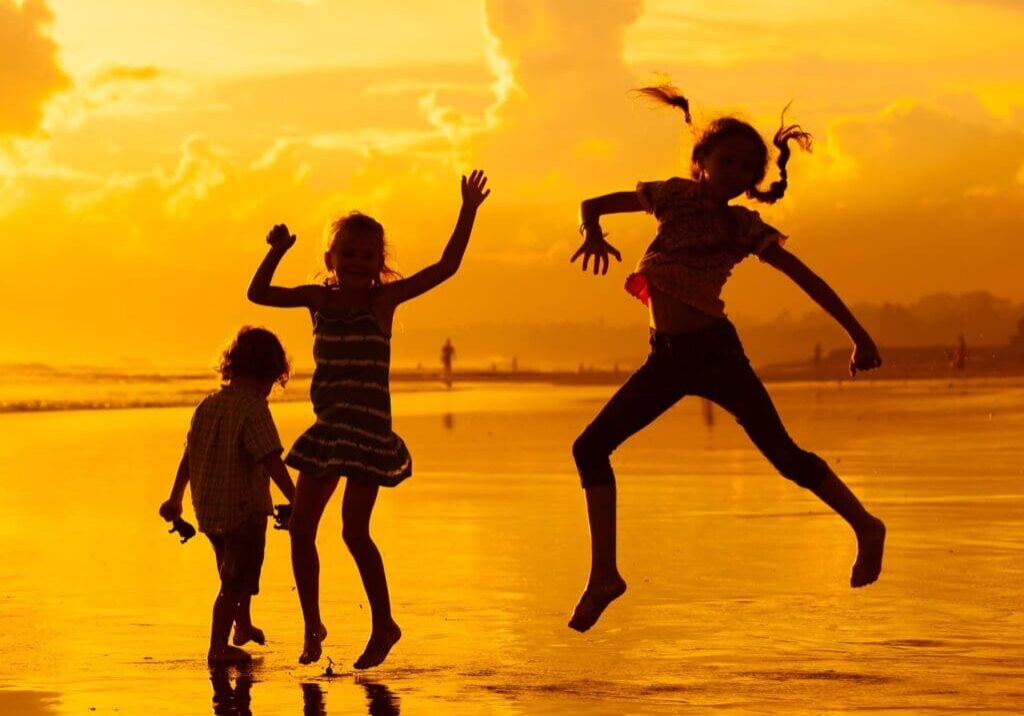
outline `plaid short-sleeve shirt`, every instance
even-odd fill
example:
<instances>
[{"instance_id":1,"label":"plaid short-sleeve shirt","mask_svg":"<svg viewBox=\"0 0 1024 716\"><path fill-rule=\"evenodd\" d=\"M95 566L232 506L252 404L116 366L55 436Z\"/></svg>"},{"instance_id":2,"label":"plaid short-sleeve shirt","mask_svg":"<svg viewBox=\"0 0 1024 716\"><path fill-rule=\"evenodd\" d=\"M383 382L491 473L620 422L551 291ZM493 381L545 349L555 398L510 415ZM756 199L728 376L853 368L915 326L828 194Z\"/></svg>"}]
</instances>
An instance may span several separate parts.
<instances>
[{"instance_id":1,"label":"plaid short-sleeve shirt","mask_svg":"<svg viewBox=\"0 0 1024 716\"><path fill-rule=\"evenodd\" d=\"M260 462L268 456L283 450L266 398L249 390L227 385L204 399L194 411L187 439L188 463L193 504L200 531L211 534L223 534L231 531L254 512L273 513L268 474Z\"/></svg>"},{"instance_id":2,"label":"plaid short-sleeve shirt","mask_svg":"<svg viewBox=\"0 0 1024 716\"><path fill-rule=\"evenodd\" d=\"M751 254L759 256L770 245L784 242L786 237L773 227L765 223L757 212L741 206L728 206L724 210L709 201L694 181L676 177L664 181L640 182L637 187L637 197L642 207L659 219L659 232L626 282L626 290L646 304L650 301L649 284L678 300L712 316L724 316L724 304L720 297L721 291L734 266Z\"/></svg>"}]
</instances>

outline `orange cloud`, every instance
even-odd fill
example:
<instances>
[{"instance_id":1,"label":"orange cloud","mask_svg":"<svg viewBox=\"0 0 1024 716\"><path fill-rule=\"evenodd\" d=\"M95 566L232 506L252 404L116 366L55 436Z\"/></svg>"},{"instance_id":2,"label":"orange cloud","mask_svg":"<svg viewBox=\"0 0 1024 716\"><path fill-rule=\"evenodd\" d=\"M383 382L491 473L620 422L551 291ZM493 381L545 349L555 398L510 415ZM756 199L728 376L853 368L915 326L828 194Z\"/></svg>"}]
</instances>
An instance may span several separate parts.
<instances>
[{"instance_id":1,"label":"orange cloud","mask_svg":"<svg viewBox=\"0 0 1024 716\"><path fill-rule=\"evenodd\" d=\"M123 81L140 82L150 81L159 78L164 72L159 68L152 66L112 66L104 69L95 76L94 82L98 84Z\"/></svg>"},{"instance_id":2,"label":"orange cloud","mask_svg":"<svg viewBox=\"0 0 1024 716\"><path fill-rule=\"evenodd\" d=\"M56 61L57 45L44 31L54 20L45 0L27 0L22 4L9 0L0 0L0 135L31 135L39 128L44 106L53 95L67 87L71 82Z\"/></svg>"},{"instance_id":3,"label":"orange cloud","mask_svg":"<svg viewBox=\"0 0 1024 716\"><path fill-rule=\"evenodd\" d=\"M400 320L416 330L478 321L544 323L600 319L643 327L643 308L620 289L623 278L656 230L651 218L642 215L608 217L604 226L625 258L604 280L583 275L567 263L577 242L576 211L581 199L686 171L690 135L677 112L649 109L629 95L654 70L665 70L693 96L697 121L736 109L767 134L777 126L779 108L795 96L792 118L816 133L818 151L791 162L791 190L784 201L761 212L793 237L790 247L826 277L847 300L911 300L928 293L986 288L1018 300L1024 297L1010 267L1018 264L1024 165L1020 141L1024 112L1010 89L999 106L975 102L978 71L1009 84L1011 71L982 57L956 58L935 70L913 61L879 67L843 57L800 55L717 67L676 54L671 62L631 65L625 59L645 6L639 2L485 0L483 52L475 64L407 64L212 78L175 68L122 64L90 74L47 113L51 139L32 143L20 157L0 157L0 238L10 259L0 270L0 305L46 307L56 330L40 333L38 314L5 313L11 345L54 354L70 344L75 355L107 360L129 341L161 361L189 362L241 322L264 322L280 331L303 365L309 324L299 314L265 312L246 303L243 289L262 254L266 229L283 220L300 238L279 272L281 283L305 282L319 267L323 226L340 214L359 208L382 221L394 246L399 270L411 272L438 257L458 210L458 174L473 165L487 168L493 187L458 278L403 310ZM761 317L811 309L808 300L767 267L749 260L726 290L731 313ZM68 265L94 287L84 293L76 282L39 281ZM58 121L65 101L76 121ZM958 86L943 93L947 77Z\"/></svg>"}]
</instances>

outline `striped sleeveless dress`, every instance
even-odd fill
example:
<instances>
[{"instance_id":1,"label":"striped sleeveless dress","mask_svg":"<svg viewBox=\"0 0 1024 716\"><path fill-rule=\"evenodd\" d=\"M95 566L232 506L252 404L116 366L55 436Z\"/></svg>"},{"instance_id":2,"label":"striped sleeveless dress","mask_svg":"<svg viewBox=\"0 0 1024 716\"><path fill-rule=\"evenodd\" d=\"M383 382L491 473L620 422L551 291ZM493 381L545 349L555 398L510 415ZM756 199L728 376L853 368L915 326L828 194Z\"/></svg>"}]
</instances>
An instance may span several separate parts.
<instances>
[{"instance_id":1,"label":"striped sleeveless dress","mask_svg":"<svg viewBox=\"0 0 1024 716\"><path fill-rule=\"evenodd\" d=\"M311 384L310 393L317 421L296 440L285 460L286 465L315 477L340 475L392 488L411 475L412 468L411 457L403 440L392 431L391 406L389 388L390 338L382 332L371 310L367 307L334 311L329 314L318 312L314 315L314 357L316 365Z\"/></svg>"}]
</instances>

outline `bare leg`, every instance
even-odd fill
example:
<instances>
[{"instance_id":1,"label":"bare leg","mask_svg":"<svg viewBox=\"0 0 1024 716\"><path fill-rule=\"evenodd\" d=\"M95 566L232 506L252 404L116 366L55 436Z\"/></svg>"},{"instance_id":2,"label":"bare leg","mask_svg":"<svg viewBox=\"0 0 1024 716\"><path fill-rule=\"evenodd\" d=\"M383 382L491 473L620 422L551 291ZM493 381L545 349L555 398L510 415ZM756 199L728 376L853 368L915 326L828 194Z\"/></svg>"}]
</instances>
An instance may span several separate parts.
<instances>
[{"instance_id":1,"label":"bare leg","mask_svg":"<svg viewBox=\"0 0 1024 716\"><path fill-rule=\"evenodd\" d=\"M886 533L886 527L882 521L868 512L853 493L831 469L819 485L812 489L813 493L847 522L854 531L858 542L858 555L851 572L850 583L853 588L865 586L877 580L881 571Z\"/></svg>"},{"instance_id":2,"label":"bare leg","mask_svg":"<svg viewBox=\"0 0 1024 716\"><path fill-rule=\"evenodd\" d=\"M265 636L262 630L252 624L251 613L251 594L241 594L235 613L234 623L235 627L232 642L235 646L242 646L251 641L259 645L265 645Z\"/></svg>"},{"instance_id":3,"label":"bare leg","mask_svg":"<svg viewBox=\"0 0 1024 716\"><path fill-rule=\"evenodd\" d=\"M213 607L210 643L208 655L208 663L227 663L248 661L250 657L248 653L239 648L228 645L228 638L234 618L239 599L239 594L232 592L228 592L222 589L218 594Z\"/></svg>"},{"instance_id":4,"label":"bare leg","mask_svg":"<svg viewBox=\"0 0 1024 716\"><path fill-rule=\"evenodd\" d=\"M401 636L401 631L392 616L388 588L381 555L369 533L369 523L379 488L375 485L348 479L342 505L343 531L342 536L356 563L370 604L372 623L371 635L363 653L354 664L355 669L371 668L383 662L391 649Z\"/></svg>"},{"instance_id":5,"label":"bare leg","mask_svg":"<svg viewBox=\"0 0 1024 716\"><path fill-rule=\"evenodd\" d=\"M733 414L760 450L780 472L799 484L809 485L812 492L847 522L854 530L858 543L858 556L852 569L850 583L852 587L865 586L877 580L881 570L886 530L883 522L869 513L851 491L820 458L798 448L787 433L766 389L748 364L735 366L728 379L712 387L707 396Z\"/></svg>"},{"instance_id":6,"label":"bare leg","mask_svg":"<svg viewBox=\"0 0 1024 716\"><path fill-rule=\"evenodd\" d=\"M595 624L609 604L625 592L626 585L617 568L616 555L616 504L617 494L614 475L609 459L612 452L629 437L647 425L669 408L685 394L685 386L669 363L652 354L648 361L626 381L574 443L573 452L585 491L591 540L591 567L588 583L575 608L568 626L583 633Z\"/></svg>"},{"instance_id":7,"label":"bare leg","mask_svg":"<svg viewBox=\"0 0 1024 716\"><path fill-rule=\"evenodd\" d=\"M299 659L300 663L307 664L317 661L321 654L321 642L326 638L326 630L322 623L319 606L319 560L315 542L319 523L326 505L338 484L339 477L313 478L305 474L299 474L290 526L292 562L296 585L304 620L304 649Z\"/></svg>"},{"instance_id":8,"label":"bare leg","mask_svg":"<svg viewBox=\"0 0 1024 716\"><path fill-rule=\"evenodd\" d=\"M614 484L592 486L585 489L591 540L591 570L588 583L575 608L568 626L583 633L594 625L608 605L626 591L626 584L618 571L616 557L616 488Z\"/></svg>"}]
</instances>

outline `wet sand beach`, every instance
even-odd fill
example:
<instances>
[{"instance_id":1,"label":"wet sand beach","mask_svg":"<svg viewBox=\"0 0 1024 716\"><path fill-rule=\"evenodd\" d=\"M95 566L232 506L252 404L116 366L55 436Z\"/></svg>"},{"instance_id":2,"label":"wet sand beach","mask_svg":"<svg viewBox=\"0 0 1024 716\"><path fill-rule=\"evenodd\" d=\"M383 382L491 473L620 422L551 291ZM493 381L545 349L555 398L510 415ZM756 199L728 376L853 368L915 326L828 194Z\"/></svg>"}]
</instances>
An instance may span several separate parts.
<instances>
[{"instance_id":1,"label":"wet sand beach","mask_svg":"<svg viewBox=\"0 0 1024 716\"><path fill-rule=\"evenodd\" d=\"M395 426L414 454L414 477L379 498L372 529L388 571L395 613L405 635L383 667L355 675L350 666L369 634L369 616L357 572L340 539L340 501L336 495L321 524L322 608L330 634L324 648L338 675L323 676L326 663L300 667L301 627L284 534L272 531L254 620L269 636L250 669L212 672L204 664L210 608L217 586L212 550L202 536L182 546L155 513L170 488L191 412L189 407L1 414L4 498L0 532L0 714L129 714L276 713L616 714L741 713L1017 713L1024 690L1024 381L860 382L768 386L790 431L802 446L820 453L889 526L888 550L880 583L855 592L846 583L856 550L851 532L810 495L776 475L729 417L717 410L713 426L703 423L699 401L690 398L621 448L613 458L619 477L620 565L630 589L585 636L564 626L586 578L589 551L583 499L570 454L571 443L614 388L480 385L394 394ZM287 446L312 420L307 402L271 405Z\"/></svg>"}]
</instances>

